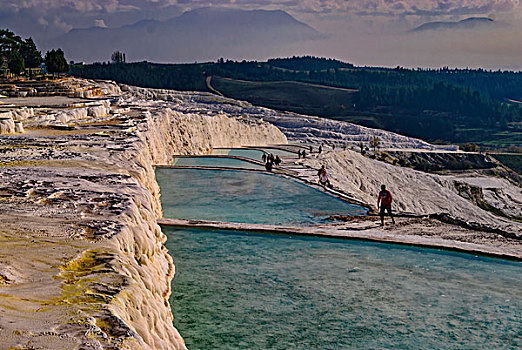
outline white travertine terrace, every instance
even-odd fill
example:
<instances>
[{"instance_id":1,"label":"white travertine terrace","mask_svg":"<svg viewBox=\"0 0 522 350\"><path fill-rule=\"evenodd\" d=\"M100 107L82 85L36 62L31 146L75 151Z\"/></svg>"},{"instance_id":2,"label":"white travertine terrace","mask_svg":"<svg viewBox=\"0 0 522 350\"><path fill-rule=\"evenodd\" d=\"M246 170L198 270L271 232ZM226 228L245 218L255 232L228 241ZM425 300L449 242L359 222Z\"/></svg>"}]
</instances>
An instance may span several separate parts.
<instances>
[{"instance_id":1,"label":"white travertine terrace","mask_svg":"<svg viewBox=\"0 0 522 350\"><path fill-rule=\"evenodd\" d=\"M206 93L190 92L181 92L169 90L138 88L140 87L123 86L124 90L130 91L138 98L152 100L156 104L168 103L174 101L181 102L179 109L185 111L205 111L209 113L224 113L235 116L257 119L269 122L279 128L289 140L319 144L330 143L345 146L357 147L361 141L368 148L370 139L375 136L380 137L380 148L412 149L421 150L438 150L443 149L452 151L456 149L454 145L435 146L419 139L405 136L383 130L373 129L350 123L286 112L275 111L270 109L256 106L244 101L239 101L224 97Z\"/></svg>"},{"instance_id":2,"label":"white travertine terrace","mask_svg":"<svg viewBox=\"0 0 522 350\"><path fill-rule=\"evenodd\" d=\"M15 124L14 120L13 120L10 112L6 113L3 113L3 116L0 116L0 134L11 134L15 133Z\"/></svg>"},{"instance_id":3,"label":"white travertine terrace","mask_svg":"<svg viewBox=\"0 0 522 350\"><path fill-rule=\"evenodd\" d=\"M130 92L122 95L117 84L104 83L103 90L112 93L114 104L106 98L86 102L85 106L19 108L17 117L27 126L25 133L0 139L0 221L0 342L12 347L58 349L185 349L184 342L173 326L168 298L174 267L163 243L166 239L156 222L161 215L159 188L156 183L153 164L168 163L174 153L206 154L214 147L235 147L246 144L261 145L286 142L286 138L275 126L259 121L229 117L225 114L187 113L138 99ZM172 102L171 107L176 108L181 104Z\"/></svg>"},{"instance_id":4,"label":"white travertine terrace","mask_svg":"<svg viewBox=\"0 0 522 350\"><path fill-rule=\"evenodd\" d=\"M411 213L416 215L445 214L464 222L476 223L483 226L508 232L522 238L522 223L494 215L474 204L473 199L484 200L499 209L516 217L522 215L522 194L520 188L506 180L484 175L447 175L431 174L409 168L396 166L366 157L352 150L326 151L317 158L310 158L300 161L309 167L318 168L324 164L328 170L332 183L357 200L375 206L381 184L385 184L393 193L395 207L397 211ZM466 198L466 193L459 193L458 186L462 187L461 192L475 190L480 198Z\"/></svg>"},{"instance_id":5,"label":"white travertine terrace","mask_svg":"<svg viewBox=\"0 0 522 350\"><path fill-rule=\"evenodd\" d=\"M163 244L166 238L155 221L162 216L158 185L155 180L154 164L169 164L173 154L208 154L213 148L281 144L290 140L353 146L379 135L382 148L435 150L434 146L420 140L340 122L278 112L206 93L193 93L141 88L71 78L59 82L59 91L76 98L42 97L54 92L44 86L23 92L32 97L13 101L14 105L0 115L0 127L11 135L0 137L0 295L0 344L16 348L75 349L185 349L184 342L173 326L168 298L175 267ZM453 217L520 235L520 223L492 215L458 193L454 183L461 182L463 192L470 186L480 187L485 200L513 216L520 215L520 190L508 181L487 177L441 176L399 167L370 159L350 150L333 150L329 147L320 156L296 162L294 171L301 165L300 178L315 182L316 168L325 163L333 184L355 199L374 205L379 184L385 183L392 189L399 210L416 214L447 213ZM449 247L470 246L476 250L522 258L520 239L479 232L422 217L399 218L397 227L378 229L371 218L361 218L345 225L334 223L322 230L340 236L356 231L367 238L428 244Z\"/></svg>"}]
</instances>

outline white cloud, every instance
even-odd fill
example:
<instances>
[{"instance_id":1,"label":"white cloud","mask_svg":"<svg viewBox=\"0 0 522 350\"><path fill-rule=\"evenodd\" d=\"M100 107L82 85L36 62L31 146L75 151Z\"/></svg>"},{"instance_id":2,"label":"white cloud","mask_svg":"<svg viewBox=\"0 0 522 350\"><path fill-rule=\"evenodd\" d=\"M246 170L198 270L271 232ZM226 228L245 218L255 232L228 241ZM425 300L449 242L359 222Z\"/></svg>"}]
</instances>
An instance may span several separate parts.
<instances>
[{"instance_id":1,"label":"white cloud","mask_svg":"<svg viewBox=\"0 0 522 350\"><path fill-rule=\"evenodd\" d=\"M54 26L61 29L65 32L66 32L70 31L73 27L72 25L64 21L58 17L55 17L53 21Z\"/></svg>"},{"instance_id":2,"label":"white cloud","mask_svg":"<svg viewBox=\"0 0 522 350\"><path fill-rule=\"evenodd\" d=\"M256 7L277 6L283 9L289 9L318 12L349 11L385 12L402 14L406 13L429 12L444 14L453 11L483 12L487 10L505 12L520 8L520 0L84 0L80 1L76 0L0 0L3 6L21 9L35 8L44 9L67 8L85 11L105 10L110 11L122 10L129 6L133 8L145 8L178 5L189 8L204 6L233 6Z\"/></svg>"},{"instance_id":3,"label":"white cloud","mask_svg":"<svg viewBox=\"0 0 522 350\"><path fill-rule=\"evenodd\" d=\"M49 22L44 18L43 17L39 17L37 21L38 23L39 24L45 27L48 26Z\"/></svg>"},{"instance_id":4,"label":"white cloud","mask_svg":"<svg viewBox=\"0 0 522 350\"><path fill-rule=\"evenodd\" d=\"M140 0L0 0L3 9L20 10L38 10L45 13L61 10L64 16L72 12L80 12L86 14L97 12L111 13L135 10L144 10L159 9L170 6L178 6L185 9L191 9L204 6L224 6L248 8L278 8L296 13L308 13L328 15L339 15L345 13L356 13L360 15L399 16L437 16L460 15L477 15L481 14L522 12L521 0L277 0Z\"/></svg>"}]
</instances>

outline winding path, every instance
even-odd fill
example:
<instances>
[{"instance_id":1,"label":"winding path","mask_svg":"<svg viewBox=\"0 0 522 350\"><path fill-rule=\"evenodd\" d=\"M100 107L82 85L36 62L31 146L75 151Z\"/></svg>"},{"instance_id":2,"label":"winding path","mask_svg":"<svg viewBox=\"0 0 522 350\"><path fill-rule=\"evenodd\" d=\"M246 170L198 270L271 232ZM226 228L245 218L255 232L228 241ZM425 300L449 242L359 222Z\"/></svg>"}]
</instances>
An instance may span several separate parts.
<instances>
[{"instance_id":1,"label":"winding path","mask_svg":"<svg viewBox=\"0 0 522 350\"><path fill-rule=\"evenodd\" d=\"M215 89L211 84L212 76L208 76L206 79L206 85L209 90L215 94L216 94L220 96L225 97L222 93Z\"/></svg>"}]
</instances>

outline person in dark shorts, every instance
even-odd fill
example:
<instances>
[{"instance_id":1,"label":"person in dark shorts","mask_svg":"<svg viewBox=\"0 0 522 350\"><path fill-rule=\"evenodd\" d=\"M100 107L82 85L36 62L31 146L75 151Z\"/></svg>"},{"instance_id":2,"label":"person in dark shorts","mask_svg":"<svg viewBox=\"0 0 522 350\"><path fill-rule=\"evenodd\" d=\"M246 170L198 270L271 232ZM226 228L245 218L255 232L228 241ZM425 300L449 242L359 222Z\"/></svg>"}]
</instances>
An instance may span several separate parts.
<instances>
[{"instance_id":1,"label":"person in dark shorts","mask_svg":"<svg viewBox=\"0 0 522 350\"><path fill-rule=\"evenodd\" d=\"M265 167L266 171L271 172L273 167L273 161L272 163L271 159L268 159L265 164Z\"/></svg>"},{"instance_id":2,"label":"person in dark shorts","mask_svg":"<svg viewBox=\"0 0 522 350\"><path fill-rule=\"evenodd\" d=\"M392 194L387 190L385 185L381 185L381 191L379 192L378 199L377 208L380 209L379 216L380 214L381 222L381 226L384 226L384 219L385 211L387 211L390 216L392 220L392 223L395 224L395 221L392 213L391 206L393 199Z\"/></svg>"}]
</instances>

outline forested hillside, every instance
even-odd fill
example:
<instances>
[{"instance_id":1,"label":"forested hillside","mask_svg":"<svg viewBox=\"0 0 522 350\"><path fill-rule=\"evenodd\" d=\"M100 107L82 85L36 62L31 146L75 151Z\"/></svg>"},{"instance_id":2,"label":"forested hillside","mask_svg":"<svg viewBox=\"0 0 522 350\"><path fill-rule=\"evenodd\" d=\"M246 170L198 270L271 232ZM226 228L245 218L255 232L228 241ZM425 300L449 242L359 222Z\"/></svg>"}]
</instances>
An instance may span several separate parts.
<instances>
[{"instance_id":1,"label":"forested hillside","mask_svg":"<svg viewBox=\"0 0 522 350\"><path fill-rule=\"evenodd\" d=\"M311 57L293 57L273 59L264 62L240 62L219 60L215 63L162 65L145 62L128 64L122 63L115 64L103 63L73 67L73 74L89 78L111 79L120 82L139 86L185 90L207 91L205 80L208 76L255 82L271 82L292 81L359 90L349 100L351 105L339 107L339 99L332 99L323 104L324 108L309 108L305 105L300 105L300 99L277 89L285 89L289 85L279 84L267 89L267 84L263 85L260 94L252 93L255 84L249 87L249 94L242 97L255 104L273 106L264 102L272 100L262 94L268 91L275 95L272 99L278 99L277 93L289 100L280 101L281 109L286 105L292 106L291 110L331 118L351 121L374 127L378 127L433 141L438 140L450 142L477 142L485 146L506 147L522 143L522 109L516 101L522 100L522 72L510 72L444 68L436 70L395 68L357 67L337 60ZM234 98L242 98L237 93L237 83L221 79L220 86L224 91L234 91ZM317 95L318 100L324 101L324 96ZM318 93L324 93L319 89L313 89Z\"/></svg>"}]
</instances>

